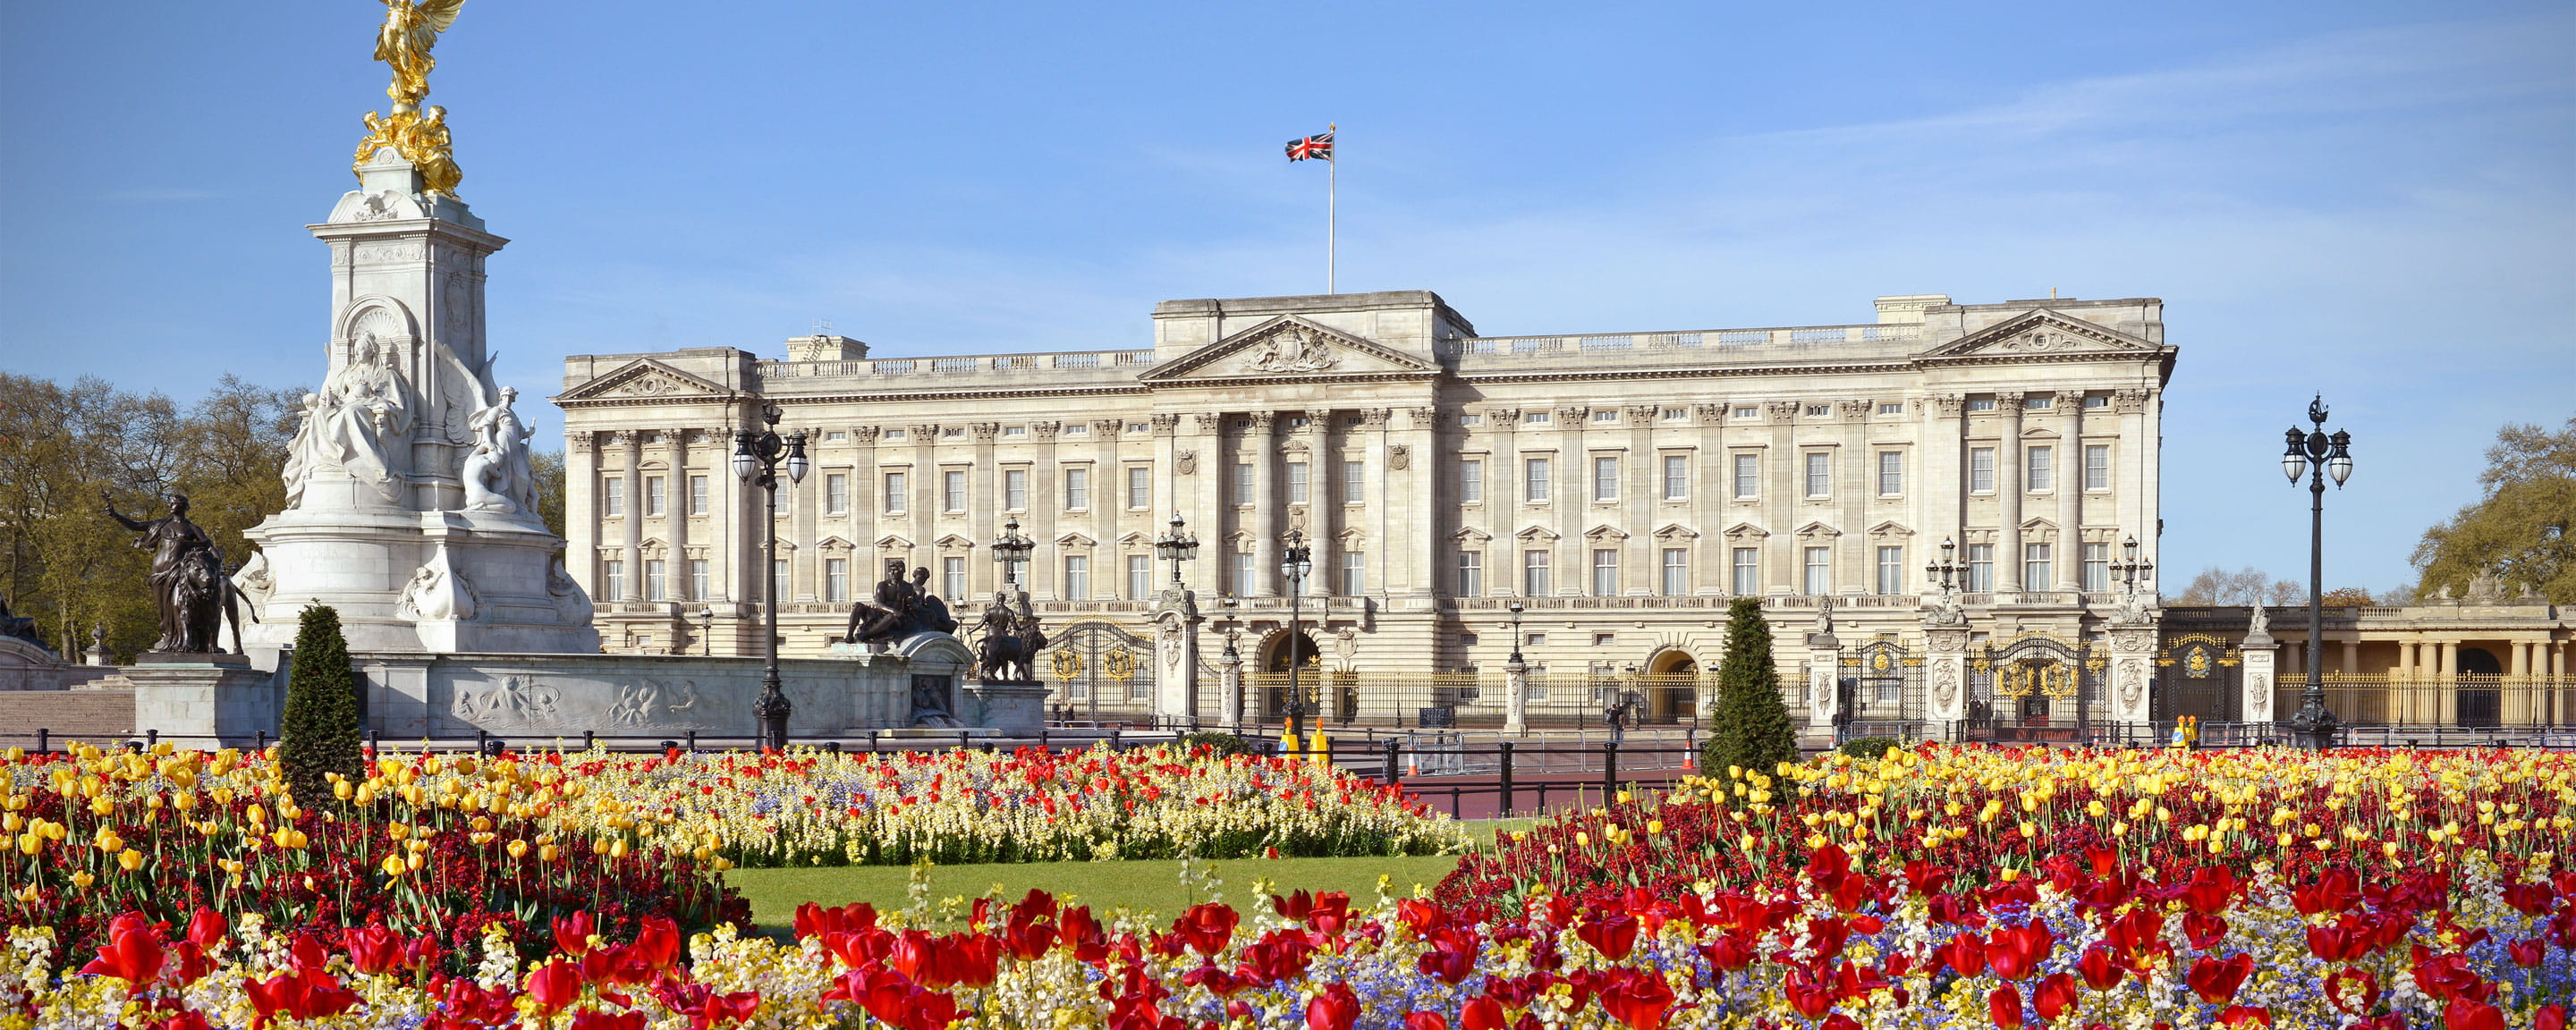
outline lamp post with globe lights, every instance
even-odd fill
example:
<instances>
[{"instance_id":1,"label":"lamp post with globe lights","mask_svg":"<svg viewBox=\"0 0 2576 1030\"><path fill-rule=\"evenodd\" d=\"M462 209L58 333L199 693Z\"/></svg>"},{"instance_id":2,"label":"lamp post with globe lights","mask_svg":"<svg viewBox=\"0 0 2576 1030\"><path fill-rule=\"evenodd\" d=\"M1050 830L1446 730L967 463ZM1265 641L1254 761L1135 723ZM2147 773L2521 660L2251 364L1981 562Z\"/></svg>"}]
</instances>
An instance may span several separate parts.
<instances>
[{"instance_id":1,"label":"lamp post with globe lights","mask_svg":"<svg viewBox=\"0 0 2576 1030\"><path fill-rule=\"evenodd\" d=\"M790 485L800 483L809 466L805 452L806 436L800 429L782 438L774 429L782 417L782 409L774 402L764 402L760 413L765 427L757 432L747 428L736 430L732 469L740 480L764 490L767 516L765 520L762 606L764 621L764 670L762 690L754 705L763 747L782 751L788 744L788 721L794 706L783 693L777 654L779 605L776 566L777 471L780 464L785 464Z\"/></svg>"},{"instance_id":2,"label":"lamp post with globe lights","mask_svg":"<svg viewBox=\"0 0 2576 1030\"><path fill-rule=\"evenodd\" d=\"M2284 473L2294 487L2304 474L2309 480L2312 504L2309 621L2308 639L2305 651L2306 676L2300 707L2291 720L2292 741L2301 749L2322 750L2331 746L2338 720L2326 706L2322 683L2322 507L2325 477L2331 476L2339 490L2351 474L2353 463L2349 452L2350 434L2342 429L2329 434L2322 429L2329 414L2319 394L2306 412L2312 424L2306 431L2294 426L2286 432L2287 448L2281 460Z\"/></svg>"},{"instance_id":3,"label":"lamp post with globe lights","mask_svg":"<svg viewBox=\"0 0 2576 1030\"><path fill-rule=\"evenodd\" d=\"M1300 604L1303 592L1303 584L1312 571L1311 549L1301 531L1291 529L1279 569L1288 582L1291 601L1291 619L1290 632L1284 644L1287 653L1288 675L1288 699L1285 712L1288 732L1293 737L1302 732L1301 717L1308 714L1306 701L1300 686L1298 667L1302 659L1299 644L1302 637Z\"/></svg>"}]
</instances>

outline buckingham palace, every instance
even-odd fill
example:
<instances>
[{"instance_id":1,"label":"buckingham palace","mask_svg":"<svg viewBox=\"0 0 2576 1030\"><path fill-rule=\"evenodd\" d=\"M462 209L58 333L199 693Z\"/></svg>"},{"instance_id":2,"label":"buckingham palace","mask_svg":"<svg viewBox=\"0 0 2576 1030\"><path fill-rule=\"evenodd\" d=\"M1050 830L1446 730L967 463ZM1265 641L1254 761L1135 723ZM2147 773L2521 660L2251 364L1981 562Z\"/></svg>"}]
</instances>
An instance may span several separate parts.
<instances>
[{"instance_id":1,"label":"buckingham palace","mask_svg":"<svg viewBox=\"0 0 2576 1030\"><path fill-rule=\"evenodd\" d=\"M1216 712L1219 683L1299 667L1327 720L1499 719L1507 662L1534 718L1584 719L1621 697L1640 721L1690 719L1722 652L1726 607L1739 596L1763 599L1792 703L1850 720L2145 718L2143 655L2155 645L2151 570L2157 554L2161 396L2174 362L2157 298L1959 303L1944 295L1882 296L1859 324L1488 337L1431 291L1163 301L1148 349L885 358L841 335L790 338L780 360L730 346L568 357L560 396L567 427L567 566L593 594L605 648L625 653L759 654L763 497L729 471L734 435L772 401L806 438L811 474L779 489L775 555L782 654L822 657L891 559L924 569L963 623L1001 590L1043 619L1054 651L1039 663L1058 711L1157 721ZM1154 547L1175 523L1199 544L1193 561L1163 561ZM1295 589L1282 573L1283 549L1304 545L1312 564ZM1014 536L1034 543L1026 559L996 562L992 543ZM1282 704L1276 688L1251 690L1249 719Z\"/></svg>"}]
</instances>

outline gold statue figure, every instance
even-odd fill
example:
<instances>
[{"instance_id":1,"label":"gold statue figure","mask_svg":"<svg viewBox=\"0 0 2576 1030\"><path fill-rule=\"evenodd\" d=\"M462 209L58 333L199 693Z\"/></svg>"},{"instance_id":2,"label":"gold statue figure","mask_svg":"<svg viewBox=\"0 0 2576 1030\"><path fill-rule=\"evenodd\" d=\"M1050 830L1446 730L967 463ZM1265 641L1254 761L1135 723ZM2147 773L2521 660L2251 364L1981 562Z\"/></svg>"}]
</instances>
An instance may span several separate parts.
<instances>
[{"instance_id":1,"label":"gold statue figure","mask_svg":"<svg viewBox=\"0 0 2576 1030\"><path fill-rule=\"evenodd\" d=\"M452 141L441 106L420 106L429 92L427 77L436 64L432 53L438 33L451 26L464 0L383 0L387 10L373 57L391 67L394 77L386 92L394 101L390 115L370 111L363 119L369 131L353 158L353 171L367 163L379 149L391 148L418 170L426 192L453 196L462 174L452 156Z\"/></svg>"}]
</instances>

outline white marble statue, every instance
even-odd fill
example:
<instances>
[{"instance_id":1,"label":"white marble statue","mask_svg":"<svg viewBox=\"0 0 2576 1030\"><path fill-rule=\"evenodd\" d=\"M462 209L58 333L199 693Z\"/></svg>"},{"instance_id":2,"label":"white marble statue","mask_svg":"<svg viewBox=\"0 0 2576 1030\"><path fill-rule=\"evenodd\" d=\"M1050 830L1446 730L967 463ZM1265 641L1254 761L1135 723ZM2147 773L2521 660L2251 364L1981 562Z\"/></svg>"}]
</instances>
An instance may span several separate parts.
<instances>
[{"instance_id":1,"label":"white marble statue","mask_svg":"<svg viewBox=\"0 0 2576 1030\"><path fill-rule=\"evenodd\" d=\"M407 448L415 405L410 387L400 370L397 345L367 333L355 344L351 362L331 377L319 394L307 396L304 423L291 445L290 458L283 471L291 508L299 506L314 474L334 469L371 486L390 500L399 500L398 465Z\"/></svg>"},{"instance_id":2,"label":"white marble statue","mask_svg":"<svg viewBox=\"0 0 2576 1030\"><path fill-rule=\"evenodd\" d=\"M476 594L471 583L451 567L443 547L434 554L429 562L419 567L403 589L397 611L419 620L469 620L475 617L478 607Z\"/></svg>"},{"instance_id":3,"label":"white marble statue","mask_svg":"<svg viewBox=\"0 0 2576 1030\"><path fill-rule=\"evenodd\" d=\"M523 424L511 406L517 395L514 388L502 387L497 400L473 412L468 424L475 445L463 463L461 472L468 510L535 515L536 509L535 478L527 447L534 431Z\"/></svg>"}]
</instances>

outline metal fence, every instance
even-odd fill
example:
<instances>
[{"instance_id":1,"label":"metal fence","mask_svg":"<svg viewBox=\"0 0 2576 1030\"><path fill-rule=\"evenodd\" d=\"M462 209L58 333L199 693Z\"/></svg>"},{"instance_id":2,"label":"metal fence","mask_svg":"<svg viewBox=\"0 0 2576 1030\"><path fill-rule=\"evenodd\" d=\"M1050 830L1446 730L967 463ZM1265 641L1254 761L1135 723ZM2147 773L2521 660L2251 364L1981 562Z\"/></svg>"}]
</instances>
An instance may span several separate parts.
<instances>
[{"instance_id":1,"label":"metal fence","mask_svg":"<svg viewBox=\"0 0 2576 1030\"><path fill-rule=\"evenodd\" d=\"M1315 669L1299 671L1294 688L1314 715L1327 725L1425 728L1497 728L1505 725L1509 704L1505 678L1465 673L1418 676L1370 675L1354 670ZM1549 728L1606 728L1614 718L1625 728L1700 726L1703 698L1713 695L1714 683L1694 676L1534 675L1527 678L1524 713L1526 726ZM1246 719L1271 722L1284 717L1293 694L1287 673L1246 673L1245 677Z\"/></svg>"}]
</instances>

